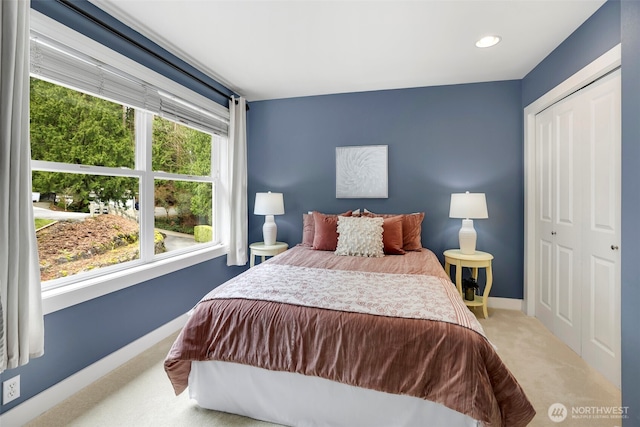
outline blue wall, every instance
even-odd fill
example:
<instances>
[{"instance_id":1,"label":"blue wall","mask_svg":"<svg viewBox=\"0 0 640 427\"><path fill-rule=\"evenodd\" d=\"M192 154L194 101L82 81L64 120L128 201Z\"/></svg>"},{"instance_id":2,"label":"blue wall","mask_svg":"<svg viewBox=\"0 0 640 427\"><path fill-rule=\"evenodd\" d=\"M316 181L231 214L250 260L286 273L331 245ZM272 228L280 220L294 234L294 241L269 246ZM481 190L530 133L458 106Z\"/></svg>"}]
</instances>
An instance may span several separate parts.
<instances>
[{"instance_id":1,"label":"blue wall","mask_svg":"<svg viewBox=\"0 0 640 427\"><path fill-rule=\"evenodd\" d=\"M31 360L27 365L0 373L0 382L16 375L21 375L21 398L0 407L0 413L5 412L139 338L184 314L208 291L244 270L244 268L226 266L226 256L199 264L50 314L45 316L45 356ZM55 1L32 0L32 8L37 10L92 38L136 60L223 105L228 105L227 99L209 88L184 76L149 56L125 46L112 35L98 29ZM77 1L77 5L101 17L166 57L170 55L85 1ZM206 76L200 75L211 85L228 93L232 93Z\"/></svg>"},{"instance_id":2,"label":"blue wall","mask_svg":"<svg viewBox=\"0 0 640 427\"><path fill-rule=\"evenodd\" d=\"M622 370L622 392L623 406L629 406L630 418L622 424L626 427L640 426L640 329L640 278L637 267L640 256L640 226L637 219L640 211L640 170L638 166L640 162L640 3L636 0L623 0L621 7L622 71L622 246Z\"/></svg>"},{"instance_id":3,"label":"blue wall","mask_svg":"<svg viewBox=\"0 0 640 427\"><path fill-rule=\"evenodd\" d=\"M312 210L335 213L351 209L363 208L382 213L425 212L422 237L423 245L431 249L442 259L443 250L458 246L459 219L448 219L450 194L467 190L486 193L490 219L474 221L478 236L478 248L495 254L493 296L522 298L523 250L523 162L520 84L519 80L487 83L356 93L253 102L249 112L248 129L249 203L251 212L255 192L271 190L284 192L286 215L276 217L279 240L295 245L302 240L302 213ZM335 199L335 148L340 145L388 145L389 165L389 199ZM250 215L250 241L260 241L263 217Z\"/></svg>"}]
</instances>

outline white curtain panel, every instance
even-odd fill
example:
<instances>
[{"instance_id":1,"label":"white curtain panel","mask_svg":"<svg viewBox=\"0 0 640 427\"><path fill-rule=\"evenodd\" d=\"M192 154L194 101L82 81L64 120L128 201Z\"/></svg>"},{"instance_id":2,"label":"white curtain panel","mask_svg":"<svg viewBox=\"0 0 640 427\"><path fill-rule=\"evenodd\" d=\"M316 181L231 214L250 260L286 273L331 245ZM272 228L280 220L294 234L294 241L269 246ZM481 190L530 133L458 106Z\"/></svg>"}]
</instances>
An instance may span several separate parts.
<instances>
[{"instance_id":1,"label":"white curtain panel","mask_svg":"<svg viewBox=\"0 0 640 427\"><path fill-rule=\"evenodd\" d=\"M227 266L235 265L239 266L246 265L248 258L248 218L247 195L247 155L246 132L246 100L242 97L238 98L231 97L229 104L230 117L229 134L229 204L229 222L230 226L229 235L229 252L227 256Z\"/></svg>"},{"instance_id":2,"label":"white curtain panel","mask_svg":"<svg viewBox=\"0 0 640 427\"><path fill-rule=\"evenodd\" d=\"M32 204L29 128L29 24L30 2L21 0L1 0L0 5L1 38L0 43L0 309L1 313L0 348L0 372L25 364L32 358L41 356L44 352L44 326L38 256Z\"/></svg>"}]
</instances>

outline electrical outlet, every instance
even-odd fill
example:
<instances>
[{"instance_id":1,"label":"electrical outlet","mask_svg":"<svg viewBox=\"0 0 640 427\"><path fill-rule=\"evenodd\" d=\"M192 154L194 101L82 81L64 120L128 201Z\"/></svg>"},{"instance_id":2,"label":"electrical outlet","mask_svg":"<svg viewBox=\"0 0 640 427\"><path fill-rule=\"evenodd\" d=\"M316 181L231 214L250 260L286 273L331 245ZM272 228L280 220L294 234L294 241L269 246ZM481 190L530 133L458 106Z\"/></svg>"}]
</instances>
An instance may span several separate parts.
<instances>
[{"instance_id":1,"label":"electrical outlet","mask_svg":"<svg viewBox=\"0 0 640 427\"><path fill-rule=\"evenodd\" d=\"M3 394L2 405L6 404L20 397L20 374L14 377L3 382Z\"/></svg>"}]
</instances>

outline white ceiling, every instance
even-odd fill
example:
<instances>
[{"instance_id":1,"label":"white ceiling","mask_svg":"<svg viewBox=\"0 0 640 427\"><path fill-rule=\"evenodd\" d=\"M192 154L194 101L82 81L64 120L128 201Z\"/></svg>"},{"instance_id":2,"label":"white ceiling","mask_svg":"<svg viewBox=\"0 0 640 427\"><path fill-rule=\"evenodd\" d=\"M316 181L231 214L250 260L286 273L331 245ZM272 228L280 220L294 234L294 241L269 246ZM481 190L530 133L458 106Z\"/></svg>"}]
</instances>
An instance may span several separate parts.
<instances>
[{"instance_id":1,"label":"white ceiling","mask_svg":"<svg viewBox=\"0 0 640 427\"><path fill-rule=\"evenodd\" d=\"M210 0L89 0L94 4L205 73L251 101L325 94L506 80L522 78L601 6L606 0L425 0L403 1L334 0L310 1L240 0L232 1ZM501 35L503 41L493 48L479 49L474 46L478 38L491 34Z\"/></svg>"}]
</instances>

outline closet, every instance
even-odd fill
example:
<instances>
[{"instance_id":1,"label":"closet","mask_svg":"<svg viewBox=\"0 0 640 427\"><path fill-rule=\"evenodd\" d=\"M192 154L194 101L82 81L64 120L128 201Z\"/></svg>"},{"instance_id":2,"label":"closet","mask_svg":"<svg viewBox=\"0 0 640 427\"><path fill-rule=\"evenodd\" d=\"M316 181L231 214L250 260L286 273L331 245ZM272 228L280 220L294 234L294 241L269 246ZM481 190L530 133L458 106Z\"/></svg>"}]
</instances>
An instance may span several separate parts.
<instances>
[{"instance_id":1,"label":"closet","mask_svg":"<svg viewBox=\"0 0 640 427\"><path fill-rule=\"evenodd\" d=\"M614 384L620 388L620 285L621 155L621 79L619 68L554 104L536 115L535 213L536 229L535 244L535 314L544 325Z\"/></svg>"}]
</instances>

